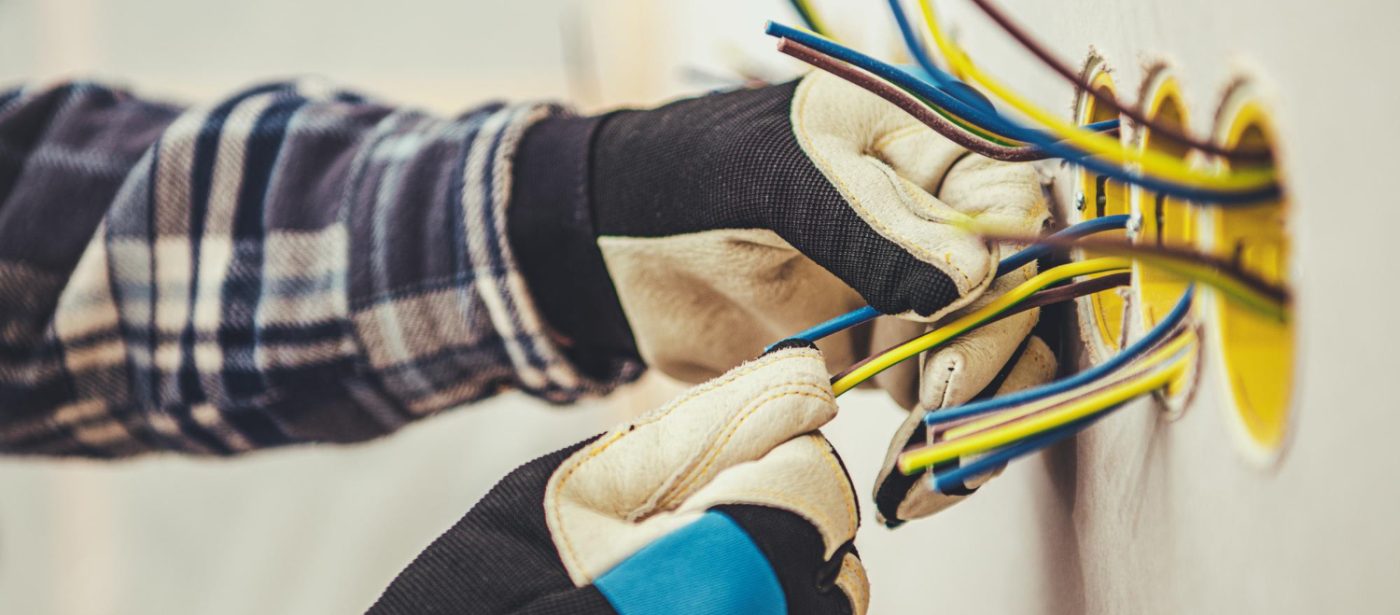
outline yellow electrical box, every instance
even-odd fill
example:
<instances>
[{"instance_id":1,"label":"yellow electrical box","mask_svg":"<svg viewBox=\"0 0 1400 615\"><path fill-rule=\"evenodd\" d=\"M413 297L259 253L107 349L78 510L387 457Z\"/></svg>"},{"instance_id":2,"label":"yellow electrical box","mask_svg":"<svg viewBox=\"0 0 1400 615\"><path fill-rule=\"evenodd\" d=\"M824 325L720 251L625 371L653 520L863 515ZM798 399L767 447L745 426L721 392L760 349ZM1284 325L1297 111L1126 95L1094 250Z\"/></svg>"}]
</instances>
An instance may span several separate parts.
<instances>
[{"instance_id":1,"label":"yellow electrical box","mask_svg":"<svg viewBox=\"0 0 1400 615\"><path fill-rule=\"evenodd\" d=\"M1196 212L1188 202L1140 187L1133 187L1132 193L1139 226L1133 235L1135 243L1149 245L1196 249L1197 231ZM1154 267L1143 265L1141 261L1134 261L1133 280L1137 311L1144 329L1150 329L1178 303L1189 284L1187 280ZM1164 69L1156 72L1146 83L1143 98L1146 102L1145 115L1152 120L1185 133L1187 128L1187 113L1177 81ZM1156 151L1185 161L1191 156L1192 147L1166 134L1144 127L1138 145L1144 151ZM1168 398L1180 396L1195 378L1187 377L1173 382L1165 392ZM1174 416L1185 408L1169 405Z\"/></svg>"},{"instance_id":2,"label":"yellow electrical box","mask_svg":"<svg viewBox=\"0 0 1400 615\"><path fill-rule=\"evenodd\" d=\"M1078 176L1079 187L1076 197L1076 207L1081 209L1081 220L1130 213L1126 185L1086 170L1080 170ZM1102 347L1098 351L1115 352L1119 350L1124 328L1125 300L1117 291L1094 293L1087 301L1091 326ZM1100 104L1091 94L1083 93L1077 119L1081 125L1120 118L1114 107ZM1114 91L1114 85L1108 73L1100 69L1091 77L1091 83L1097 88ZM1099 235L1108 238L1124 238L1125 231L1111 231Z\"/></svg>"},{"instance_id":3,"label":"yellow electrical box","mask_svg":"<svg viewBox=\"0 0 1400 615\"><path fill-rule=\"evenodd\" d=\"M1229 406L1249 446L1265 458L1275 456L1286 440L1293 380L1294 342L1293 323L1280 321L1257 313L1217 295L1214 301L1214 327L1230 402ZM1286 192L1282 199L1251 206L1213 208L1211 215L1211 241L1214 253L1271 282L1288 285L1290 241L1287 217L1289 205ZM1232 113L1222 116L1221 135L1226 146L1274 150L1271 128L1264 110L1255 102L1244 102Z\"/></svg>"},{"instance_id":4,"label":"yellow electrical box","mask_svg":"<svg viewBox=\"0 0 1400 615\"><path fill-rule=\"evenodd\" d=\"M1194 210L1188 202L1148 190L1134 188L1134 194L1141 223L1135 235L1135 243L1195 249L1197 227ZM1144 266L1135 260L1133 284L1137 287L1138 311L1145 329L1150 329L1175 306L1188 286L1188 281L1155 268ZM1145 112L1148 118L1186 132L1187 115L1176 80L1168 75L1160 72L1149 85ZM1156 151L1185 160L1192 150L1188 145L1145 127L1140 142L1141 149Z\"/></svg>"}]
</instances>

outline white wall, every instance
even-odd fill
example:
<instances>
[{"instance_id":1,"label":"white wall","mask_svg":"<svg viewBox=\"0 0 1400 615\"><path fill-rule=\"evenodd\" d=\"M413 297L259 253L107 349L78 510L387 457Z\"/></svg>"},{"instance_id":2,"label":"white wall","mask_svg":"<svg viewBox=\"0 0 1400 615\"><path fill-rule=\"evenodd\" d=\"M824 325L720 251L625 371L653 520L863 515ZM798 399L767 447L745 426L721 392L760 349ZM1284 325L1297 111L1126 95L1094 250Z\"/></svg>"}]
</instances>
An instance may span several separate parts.
<instances>
[{"instance_id":1,"label":"white wall","mask_svg":"<svg viewBox=\"0 0 1400 615\"><path fill-rule=\"evenodd\" d=\"M1397 157L1384 147L1400 138L1400 88L1388 67L1398 51L1391 30L1400 12L1394 3L1287 0L1002 0L1001 4L1076 63L1092 45L1105 56L1124 92L1135 93L1146 65L1165 58L1176 65L1193 118L1210 118L1226 82L1248 72L1271 92L1293 205L1300 352L1295 437L1278 467L1264 471L1241 462L1223 417L1221 382L1208 368L1195 403L1178 422L1162 422L1149 402L1128 407L1072 443L1014 465L974 499L938 517L891 532L867 526L859 540L874 586L873 612L1393 612L1399 609L1400 497L1393 485L1397 458L1388 445L1400 422L1389 388L1398 333L1383 304L1396 295L1371 283L1393 277L1383 250L1400 217L1387 183ZM389 439L361 447L282 451L222 462L160 458L129 464L2 462L0 475L0 613L338 613L362 609L414 552L461 514L507 467L600 429L657 394L636 392L619 407L549 410L516 395L436 418ZM261 77L316 72L394 99L448 111L491 96L571 98L590 108L658 99L709 85L682 77L688 64L717 73L736 63L756 63L774 75L790 69L760 32L765 17L793 20L777 0L516 2L174 2L163 0L0 0L0 80L94 71L152 91L202 101ZM959 0L940 0L963 42L979 62L1051 108L1068 112L1073 94ZM875 394L855 394L829 431L864 493L899 413ZM888 56L894 41L882 1L817 1L846 37ZM593 47L591 69L568 71L563 58L581 56L559 29L582 18Z\"/></svg>"}]
</instances>

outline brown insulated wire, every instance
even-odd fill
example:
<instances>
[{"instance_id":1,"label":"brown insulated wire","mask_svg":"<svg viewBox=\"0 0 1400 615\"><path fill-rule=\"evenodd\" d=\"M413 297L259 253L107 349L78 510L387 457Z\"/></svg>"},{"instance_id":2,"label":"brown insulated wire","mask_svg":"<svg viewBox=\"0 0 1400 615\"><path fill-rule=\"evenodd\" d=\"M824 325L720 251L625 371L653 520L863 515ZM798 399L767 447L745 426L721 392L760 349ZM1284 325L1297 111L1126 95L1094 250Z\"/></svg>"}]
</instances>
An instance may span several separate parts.
<instances>
[{"instance_id":1,"label":"brown insulated wire","mask_svg":"<svg viewBox=\"0 0 1400 615\"><path fill-rule=\"evenodd\" d=\"M998 314L991 320L981 326L986 326L1016 314L1036 308L1067 301L1117 287L1126 286L1131 283L1131 273L1124 272L1095 277L1055 287L1037 292L1018 304ZM889 352L895 348L921 336L901 342L865 358L832 377L833 382L839 379L873 359Z\"/></svg>"},{"instance_id":2,"label":"brown insulated wire","mask_svg":"<svg viewBox=\"0 0 1400 615\"><path fill-rule=\"evenodd\" d=\"M962 130L934 112L921 102L895 86L863 70L825 55L803 44L785 38L778 41L778 50L814 67L832 74L874 94L895 105L936 132L968 150L995 160L1011 162L1021 162L1047 159L1048 155L1035 146L1009 147L986 142Z\"/></svg>"},{"instance_id":3,"label":"brown insulated wire","mask_svg":"<svg viewBox=\"0 0 1400 615\"><path fill-rule=\"evenodd\" d=\"M1093 87L1086 77L1078 73L1056 57L999 9L992 5L989 0L970 0L1007 33L1054 71L1074 85L1093 96L1100 102L1131 118L1134 122L1147 127L1161 136L1214 155L1240 160L1267 162L1273 158L1271 152L1263 150L1226 149L1216 144L1194 138L1178 128L1149 119L1142 112L1119 103L1111 92Z\"/></svg>"}]
</instances>

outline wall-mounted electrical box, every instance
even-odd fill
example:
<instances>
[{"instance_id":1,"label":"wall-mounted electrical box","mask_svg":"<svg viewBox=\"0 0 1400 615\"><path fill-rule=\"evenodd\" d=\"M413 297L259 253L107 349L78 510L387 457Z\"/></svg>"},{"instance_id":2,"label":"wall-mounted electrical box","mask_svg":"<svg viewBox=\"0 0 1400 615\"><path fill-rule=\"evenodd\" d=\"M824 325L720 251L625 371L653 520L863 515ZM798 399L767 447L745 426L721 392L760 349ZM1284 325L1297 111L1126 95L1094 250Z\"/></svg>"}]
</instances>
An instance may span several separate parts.
<instances>
[{"instance_id":1,"label":"wall-mounted electrical box","mask_svg":"<svg viewBox=\"0 0 1400 615\"><path fill-rule=\"evenodd\" d=\"M1079 303L1085 331L1089 332L1090 343L1096 360L1102 360L1119 349L1125 325L1126 303L1124 296L1114 291L1093 294ZM1082 169L1076 173L1075 201L1081 221L1105 216L1129 213L1128 191L1125 185L1093 172ZM1076 111L1076 119L1081 125L1120 118L1114 107L1100 104L1096 98L1086 93L1080 93ZM1116 92L1112 78L1102 62L1096 58L1089 61L1087 74L1091 83L1097 88ZM1101 237L1118 238L1125 236L1123 231L1101 233Z\"/></svg>"},{"instance_id":2,"label":"wall-mounted electrical box","mask_svg":"<svg viewBox=\"0 0 1400 615\"><path fill-rule=\"evenodd\" d=\"M1210 327L1226 393L1226 409L1241 436L1242 447L1249 458L1266 463L1276 459L1287 440L1294 378L1294 321L1283 322L1260 314L1216 295L1212 303ZM1210 251L1271 282L1289 286L1290 276L1289 206L1286 186L1283 198L1249 207L1213 208L1201 219L1209 228L1205 236ZM1226 98L1219 113L1216 138L1226 146L1276 151L1268 113L1245 86L1238 86Z\"/></svg>"},{"instance_id":3,"label":"wall-mounted electrical box","mask_svg":"<svg viewBox=\"0 0 1400 615\"><path fill-rule=\"evenodd\" d=\"M1188 249L1196 249L1197 235L1196 211L1189 202L1134 185L1131 191L1133 211L1137 224L1131 233L1134 243ZM1144 330L1154 327L1178 302L1189 286L1188 280L1136 261L1133 270L1132 299L1137 317ZM1166 67L1158 67L1145 82L1141 96L1145 114L1149 119L1185 133L1188 127L1188 114L1178 82ZM1137 147L1145 151L1154 151L1182 160L1190 160L1193 150L1189 145L1144 125L1137 136ZM1185 377L1174 382L1160 395L1173 418L1184 411L1189 387L1195 377Z\"/></svg>"}]
</instances>

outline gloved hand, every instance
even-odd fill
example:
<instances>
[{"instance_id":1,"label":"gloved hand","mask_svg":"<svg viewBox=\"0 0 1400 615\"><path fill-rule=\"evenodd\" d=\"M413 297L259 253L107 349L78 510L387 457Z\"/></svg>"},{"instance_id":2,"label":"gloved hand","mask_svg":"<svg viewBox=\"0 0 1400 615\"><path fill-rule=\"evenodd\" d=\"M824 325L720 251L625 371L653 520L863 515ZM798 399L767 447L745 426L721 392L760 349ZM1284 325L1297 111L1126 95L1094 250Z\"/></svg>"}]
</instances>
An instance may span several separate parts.
<instances>
[{"instance_id":1,"label":"gloved hand","mask_svg":"<svg viewBox=\"0 0 1400 615\"><path fill-rule=\"evenodd\" d=\"M596 438L532 461L511 473L453 527L426 549L387 589L371 613L688 614L863 614L868 603L868 584L853 542L860 515L842 462L818 430L837 413L821 353L808 346L781 348L686 392L662 408Z\"/></svg>"},{"instance_id":2,"label":"gloved hand","mask_svg":"<svg viewBox=\"0 0 1400 615\"><path fill-rule=\"evenodd\" d=\"M973 302L990 286L1001 251L948 223L957 219L980 218L1022 233L1038 233L1048 215L1038 174L1030 165L997 162L968 153L885 101L826 73L814 73L798 82L687 99L652 110L616 112L599 121L585 118L546 120L526 134L520 150L531 166L570 166L565 144L592 136L586 182L589 208L559 212L556 200L521 198L512 221L518 253L548 253L530 246L567 244L564 231L548 232L551 225L591 218L590 241L595 238L626 323L609 327L609 318L589 311L592 282L583 257L554 257L524 268L550 319L566 338L588 339L616 329L629 330L644 362L682 380L703 381L759 353L764 345L868 302L882 312L932 321ZM822 343L832 370L843 368L867 350L844 334ZM1022 339L982 339L1006 347L991 354L1008 354ZM543 189L517 176L516 190L531 193Z\"/></svg>"},{"instance_id":3,"label":"gloved hand","mask_svg":"<svg viewBox=\"0 0 1400 615\"><path fill-rule=\"evenodd\" d=\"M971 154L879 98L826 73L814 73L797 83L705 96L646 111L620 112L607 117L591 140L591 164L586 171L590 207L581 215L533 215L531 228L547 227L548 220L593 219L588 248L595 239L617 296L626 323L610 327L580 299L598 285L578 266L552 283L531 287L539 296L564 295L551 322L577 322L565 336L586 338L621 329L648 364L681 379L700 381L755 355L763 345L866 303L907 319L879 319L868 335L839 334L820 343L833 373L872 351L925 331L924 321L945 319L979 306L1036 273L1031 265L992 281L1002 251L948 224L965 216L1030 234L1039 232L1048 216L1039 176L1031 165L999 162ZM894 367L874 379L902 405L915 410L894 437L875 492L881 520L890 525L938 511L961 498L931 493L922 479L892 473L894 457L907 445L925 440L922 412L964 403L989 387L1032 386L1053 376L1055 359L1043 343L1026 339L1038 316L1034 309L972 333L921 359ZM585 119L547 122L521 146L525 153L567 151L553 146ZM547 275L562 266L554 259L536 269Z\"/></svg>"},{"instance_id":4,"label":"gloved hand","mask_svg":"<svg viewBox=\"0 0 1400 615\"><path fill-rule=\"evenodd\" d=\"M909 476L901 474L895 466L899 453L908 447L928 443L928 431L923 419L926 412L964 404L974 399L1007 394L1049 382L1057 372L1057 359L1044 341L1030 333L1036 322L1036 314L1027 311L961 336L940 349L922 356L918 366L911 361L877 376L882 386L912 410L892 438L875 483L873 497L879 522L893 528L907 521L932 515L964 499L1001 470L964 482L962 488L939 494L930 488L928 470ZM897 321L885 321L882 337L888 336L893 339L876 339L879 348L921 333L929 327L918 322L900 326ZM1029 271L1009 273L997 279L992 288L965 310L974 310L1029 277ZM955 468L957 461L935 466L939 469ZM1017 345L1007 344L1008 340L1019 340Z\"/></svg>"}]
</instances>

